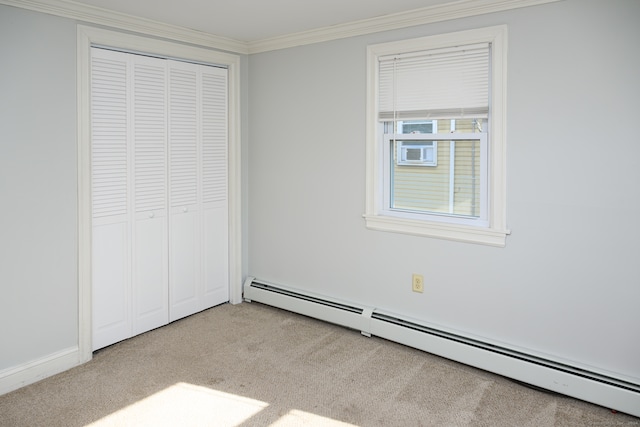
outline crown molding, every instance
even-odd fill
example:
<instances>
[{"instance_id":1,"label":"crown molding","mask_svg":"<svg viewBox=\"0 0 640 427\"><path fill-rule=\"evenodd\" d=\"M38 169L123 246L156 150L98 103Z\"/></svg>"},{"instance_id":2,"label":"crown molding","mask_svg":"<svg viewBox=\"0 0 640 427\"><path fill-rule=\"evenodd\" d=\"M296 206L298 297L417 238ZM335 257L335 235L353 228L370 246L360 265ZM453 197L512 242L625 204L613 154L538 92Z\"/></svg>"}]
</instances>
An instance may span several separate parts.
<instances>
[{"instance_id":1,"label":"crown molding","mask_svg":"<svg viewBox=\"0 0 640 427\"><path fill-rule=\"evenodd\" d=\"M555 2L563 0L459 0L450 3L422 8L328 27L265 39L249 43L249 53L252 54L310 44L392 30L462 18Z\"/></svg>"},{"instance_id":2,"label":"crown molding","mask_svg":"<svg viewBox=\"0 0 640 427\"><path fill-rule=\"evenodd\" d=\"M199 46L243 54L248 54L248 43L182 27L133 16L67 0L0 0L0 4L16 7L76 20L81 22L101 25L142 34L149 35Z\"/></svg>"},{"instance_id":3,"label":"crown molding","mask_svg":"<svg viewBox=\"0 0 640 427\"><path fill-rule=\"evenodd\" d=\"M282 49L380 32L468 17L555 2L563 0L460 0L449 3L352 22L250 42L244 42L182 27L137 17L68 0L0 0L1 4L77 20L82 22L100 25L191 44L241 54L250 54Z\"/></svg>"}]
</instances>

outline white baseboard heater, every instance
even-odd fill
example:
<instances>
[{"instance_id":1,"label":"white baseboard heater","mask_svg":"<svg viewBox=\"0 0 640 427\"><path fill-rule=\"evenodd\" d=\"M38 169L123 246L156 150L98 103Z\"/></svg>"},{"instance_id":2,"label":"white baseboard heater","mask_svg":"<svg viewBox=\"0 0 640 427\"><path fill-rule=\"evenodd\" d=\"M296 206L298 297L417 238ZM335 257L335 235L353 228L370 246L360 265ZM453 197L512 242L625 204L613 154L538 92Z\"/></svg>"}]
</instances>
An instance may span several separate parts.
<instances>
[{"instance_id":1,"label":"white baseboard heater","mask_svg":"<svg viewBox=\"0 0 640 427\"><path fill-rule=\"evenodd\" d=\"M244 300L258 302L357 330L366 336L376 336L507 377L534 386L559 393L635 416L640 416L640 385L516 350L428 326L407 318L356 304L343 302L322 296L309 294L299 290L265 282L249 276L244 283Z\"/></svg>"}]
</instances>

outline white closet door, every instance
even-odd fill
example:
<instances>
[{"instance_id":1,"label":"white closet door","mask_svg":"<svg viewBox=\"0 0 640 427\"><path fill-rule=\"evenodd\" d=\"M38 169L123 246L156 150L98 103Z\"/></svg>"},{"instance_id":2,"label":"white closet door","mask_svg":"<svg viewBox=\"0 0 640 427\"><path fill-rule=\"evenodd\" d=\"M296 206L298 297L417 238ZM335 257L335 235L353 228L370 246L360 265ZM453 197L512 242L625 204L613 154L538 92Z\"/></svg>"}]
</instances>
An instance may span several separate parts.
<instances>
[{"instance_id":1,"label":"white closet door","mask_svg":"<svg viewBox=\"0 0 640 427\"><path fill-rule=\"evenodd\" d=\"M133 59L132 100L133 152L133 198L134 208L133 237L133 335L139 334L168 323L168 270L166 186L167 162L167 135L166 124L167 116L166 61L160 59L131 55Z\"/></svg>"},{"instance_id":2,"label":"white closet door","mask_svg":"<svg viewBox=\"0 0 640 427\"><path fill-rule=\"evenodd\" d=\"M93 296L93 348L97 349L229 300L228 256L227 131L227 70L218 68L92 48L92 106Z\"/></svg>"},{"instance_id":3,"label":"white closet door","mask_svg":"<svg viewBox=\"0 0 640 427\"><path fill-rule=\"evenodd\" d=\"M227 95L227 69L169 61L170 119L169 155L170 197L170 321L175 320L229 300L228 253L228 190L227 147L228 142Z\"/></svg>"},{"instance_id":4,"label":"white closet door","mask_svg":"<svg viewBox=\"0 0 640 427\"><path fill-rule=\"evenodd\" d=\"M167 157L166 65L164 60L94 48L92 52L92 132L93 266L93 349L100 348L168 323L168 270L166 185Z\"/></svg>"},{"instance_id":5,"label":"white closet door","mask_svg":"<svg viewBox=\"0 0 640 427\"><path fill-rule=\"evenodd\" d=\"M203 294L201 310L229 300L229 262L228 187L228 107L227 70L213 67L201 67L202 115L202 149L201 164L202 174L203 252Z\"/></svg>"},{"instance_id":6,"label":"white closet door","mask_svg":"<svg viewBox=\"0 0 640 427\"><path fill-rule=\"evenodd\" d=\"M129 108L129 65L127 59L113 52L92 49L91 89L92 153L92 270L93 292L92 296L93 338L93 349L100 348L131 336L130 236L128 182L130 165L128 140L129 130L128 112Z\"/></svg>"},{"instance_id":7,"label":"white closet door","mask_svg":"<svg viewBox=\"0 0 640 427\"><path fill-rule=\"evenodd\" d=\"M202 293L201 270L200 226L201 216L199 200L200 187L199 182L200 173L199 164L200 149L199 145L200 110L198 106L198 74L196 65L169 60L169 182L170 206L169 210L170 304L170 322L199 311L200 306L199 298Z\"/></svg>"}]
</instances>

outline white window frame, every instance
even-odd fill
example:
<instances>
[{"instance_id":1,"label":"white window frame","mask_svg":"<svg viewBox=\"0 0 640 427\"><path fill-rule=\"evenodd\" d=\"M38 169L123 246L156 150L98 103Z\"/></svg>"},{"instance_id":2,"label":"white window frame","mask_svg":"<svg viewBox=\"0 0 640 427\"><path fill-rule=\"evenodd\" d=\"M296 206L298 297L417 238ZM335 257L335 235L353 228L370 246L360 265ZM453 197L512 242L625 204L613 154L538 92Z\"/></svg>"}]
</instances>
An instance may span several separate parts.
<instances>
[{"instance_id":1,"label":"white window frame","mask_svg":"<svg viewBox=\"0 0 640 427\"><path fill-rule=\"evenodd\" d=\"M364 216L366 227L373 230L393 232L501 247L505 246L507 236L510 232L506 227L506 80L507 54L507 25L490 27L373 45L369 46L367 52L367 112L366 145L366 210ZM378 118L378 70L379 58L389 55L443 48L476 43L491 43L490 107L487 163L487 211L485 220L476 222L462 221L452 216L390 211L385 205L389 190L385 167L385 154L387 150Z\"/></svg>"}]
</instances>

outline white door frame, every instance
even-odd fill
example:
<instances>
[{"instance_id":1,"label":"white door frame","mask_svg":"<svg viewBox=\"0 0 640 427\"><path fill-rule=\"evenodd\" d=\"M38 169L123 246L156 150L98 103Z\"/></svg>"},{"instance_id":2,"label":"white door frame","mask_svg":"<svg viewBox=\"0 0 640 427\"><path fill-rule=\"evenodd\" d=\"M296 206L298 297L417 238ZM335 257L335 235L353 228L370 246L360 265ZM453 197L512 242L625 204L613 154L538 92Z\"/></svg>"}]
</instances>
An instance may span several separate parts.
<instances>
[{"instance_id":1,"label":"white door frame","mask_svg":"<svg viewBox=\"0 0 640 427\"><path fill-rule=\"evenodd\" d=\"M229 292L231 304L240 303L242 299L241 236L241 177L240 100L240 57L236 55L149 38L81 25L78 25L77 38L77 95L78 197L78 334L79 364L88 361L92 358L92 323L91 236L92 232L91 213L91 159L90 98L90 50L92 45L107 46L133 52L149 53L163 57L183 59L204 63L226 66L228 70L229 100L228 194L229 208Z\"/></svg>"}]
</instances>

